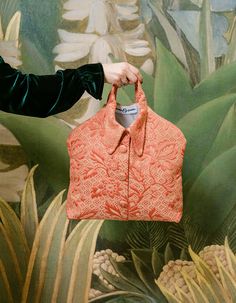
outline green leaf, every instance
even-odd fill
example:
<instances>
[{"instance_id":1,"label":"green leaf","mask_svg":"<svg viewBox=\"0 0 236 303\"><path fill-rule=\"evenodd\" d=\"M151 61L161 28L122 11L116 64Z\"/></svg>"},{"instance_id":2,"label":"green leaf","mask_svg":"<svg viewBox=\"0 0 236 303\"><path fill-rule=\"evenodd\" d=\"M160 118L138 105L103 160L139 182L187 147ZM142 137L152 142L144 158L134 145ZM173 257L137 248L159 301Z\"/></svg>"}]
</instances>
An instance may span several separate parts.
<instances>
[{"instance_id":1,"label":"green leaf","mask_svg":"<svg viewBox=\"0 0 236 303\"><path fill-rule=\"evenodd\" d=\"M235 103L236 99L236 93L231 95L227 95L220 98L216 99L210 101L205 104L198 107L187 114L177 123L177 126L181 128L185 135L187 139L187 144L184 161L183 172L184 184L184 188L185 192L189 190L194 180L197 176L201 170L203 161L214 142L218 134L218 131L222 124L231 106Z\"/></svg>"},{"instance_id":2,"label":"green leaf","mask_svg":"<svg viewBox=\"0 0 236 303\"><path fill-rule=\"evenodd\" d=\"M156 40L156 44L157 60L155 76L154 89L154 111L156 112L165 118L173 122L176 122L188 112L190 111L193 106L192 101L192 90L189 78L183 67L179 64L174 55L169 52L161 43L157 38Z\"/></svg>"},{"instance_id":3,"label":"green leaf","mask_svg":"<svg viewBox=\"0 0 236 303\"><path fill-rule=\"evenodd\" d=\"M128 261L121 262L117 262L112 258L110 258L110 261L115 270L119 275L120 277L134 286L140 291L140 290L144 293L148 292L147 291L146 287L138 277L135 271L135 269L132 262Z\"/></svg>"},{"instance_id":4,"label":"green leaf","mask_svg":"<svg viewBox=\"0 0 236 303\"><path fill-rule=\"evenodd\" d=\"M181 42L181 40L176 30L171 24L165 14L159 2L153 0L149 0L149 5L159 22L165 32L171 50L180 61L187 69L189 67L188 66L184 48Z\"/></svg>"},{"instance_id":5,"label":"green leaf","mask_svg":"<svg viewBox=\"0 0 236 303\"><path fill-rule=\"evenodd\" d=\"M99 235L100 238L101 236L102 241L110 241L106 244L111 248L113 242L116 248L117 246L122 247L125 245L127 246L129 245L126 245L127 233L131 230L133 230L133 227L135 223L134 221L121 221L109 220L105 220L104 223L101 228Z\"/></svg>"},{"instance_id":6,"label":"green leaf","mask_svg":"<svg viewBox=\"0 0 236 303\"><path fill-rule=\"evenodd\" d=\"M215 61L213 51L213 37L211 21L211 17L210 0L203 0L202 9L200 14L199 27L199 46L201 74L201 79L203 79L210 74L215 71Z\"/></svg>"},{"instance_id":7,"label":"green leaf","mask_svg":"<svg viewBox=\"0 0 236 303\"><path fill-rule=\"evenodd\" d=\"M219 258L215 257L216 258L217 266L218 267L221 280L224 287L228 292L230 298L232 302L235 302L236 300L236 283L233 276L229 274L220 261Z\"/></svg>"},{"instance_id":8,"label":"green leaf","mask_svg":"<svg viewBox=\"0 0 236 303\"><path fill-rule=\"evenodd\" d=\"M133 261L135 268L140 278L143 282L152 295L157 298L162 298L161 292L160 291L154 282L155 278L150 262L151 260L151 256L152 252L149 250L142 250L134 249L136 250L131 250Z\"/></svg>"},{"instance_id":9,"label":"green leaf","mask_svg":"<svg viewBox=\"0 0 236 303\"><path fill-rule=\"evenodd\" d=\"M181 301L175 296L171 293L164 287L159 283L157 281L157 284L160 289L166 298L169 303L182 303L182 301Z\"/></svg>"},{"instance_id":10,"label":"green leaf","mask_svg":"<svg viewBox=\"0 0 236 303\"><path fill-rule=\"evenodd\" d=\"M228 48L224 58L224 64L228 64L234 62L236 58L236 17L234 16L233 20L233 24L232 24L230 29L229 36Z\"/></svg>"},{"instance_id":11,"label":"green leaf","mask_svg":"<svg viewBox=\"0 0 236 303\"><path fill-rule=\"evenodd\" d=\"M15 301L16 300L21 296L22 287L23 283L23 276L21 271L20 270L20 265L17 259L16 252L15 252L12 244L6 231L1 223L0 224L0 248L1 246L0 255L0 261L3 264L0 263L0 289L5 288L9 289L7 293L11 293Z\"/></svg>"},{"instance_id":12,"label":"green leaf","mask_svg":"<svg viewBox=\"0 0 236 303\"><path fill-rule=\"evenodd\" d=\"M206 236L206 230L203 230L199 228L200 227L192 223L192 220L187 212L184 216L183 218L184 226L184 232L188 245L191 245L192 249L196 252L198 253L199 252L207 245L209 238L207 234ZM211 241L212 243L215 239L214 238L212 239L211 237Z\"/></svg>"},{"instance_id":13,"label":"green leaf","mask_svg":"<svg viewBox=\"0 0 236 303\"><path fill-rule=\"evenodd\" d=\"M181 248L180 258L179 256L180 260L186 261L184 260L189 260L187 252L185 248L183 248L182 250Z\"/></svg>"},{"instance_id":14,"label":"green leaf","mask_svg":"<svg viewBox=\"0 0 236 303\"><path fill-rule=\"evenodd\" d=\"M13 210L11 208L6 202L0 199L0 221L2 221L2 226L5 234L8 239L8 244L11 248L11 252L16 258L16 263L19 266L16 266L16 270L20 272L23 279L24 279L26 272L28 263L29 255L29 250L24 232L23 228L20 221ZM3 253L4 255L4 250Z\"/></svg>"},{"instance_id":15,"label":"green leaf","mask_svg":"<svg viewBox=\"0 0 236 303\"><path fill-rule=\"evenodd\" d=\"M170 244L179 248L180 249L187 248L188 244L186 237L184 228L182 222L178 223L172 223L168 225L168 240Z\"/></svg>"},{"instance_id":16,"label":"green leaf","mask_svg":"<svg viewBox=\"0 0 236 303\"><path fill-rule=\"evenodd\" d=\"M141 291L136 287L131 284L126 280L121 277L117 277L116 275L112 275L111 273L107 272L101 268L100 268L102 275L104 278L106 280L111 284L118 290L123 290L125 291L141 293Z\"/></svg>"},{"instance_id":17,"label":"green leaf","mask_svg":"<svg viewBox=\"0 0 236 303\"><path fill-rule=\"evenodd\" d=\"M236 72L236 61L231 64L225 65L221 67L204 79L197 85L194 87L193 92L192 100L194 107L199 106L209 101L217 98L227 94L236 92L235 74Z\"/></svg>"},{"instance_id":18,"label":"green leaf","mask_svg":"<svg viewBox=\"0 0 236 303\"><path fill-rule=\"evenodd\" d=\"M57 30L60 28L62 20L62 12L63 4L61 1L53 0L48 1L46 0L37 1L27 0L21 0L20 2L21 10L23 14L22 23L22 31L21 36L30 40L35 46L37 48L43 51L43 56L49 60L48 65L52 68L54 67L53 60L54 55L52 50L59 41Z\"/></svg>"},{"instance_id":19,"label":"green leaf","mask_svg":"<svg viewBox=\"0 0 236 303\"><path fill-rule=\"evenodd\" d=\"M229 268L230 271L233 276L235 276L236 274L236 258L229 246L228 239L226 236L225 241L225 252L227 261Z\"/></svg>"},{"instance_id":20,"label":"green leaf","mask_svg":"<svg viewBox=\"0 0 236 303\"><path fill-rule=\"evenodd\" d=\"M161 253L157 253L159 252L154 248L153 250L152 257L152 267L154 274L156 278L159 276L163 269L163 267L165 264L163 255Z\"/></svg>"},{"instance_id":21,"label":"green leaf","mask_svg":"<svg viewBox=\"0 0 236 303\"><path fill-rule=\"evenodd\" d=\"M93 274L92 273L92 277L91 288L98 290L99 290L103 293L109 293L111 291L107 286L97 275Z\"/></svg>"},{"instance_id":22,"label":"green leaf","mask_svg":"<svg viewBox=\"0 0 236 303\"><path fill-rule=\"evenodd\" d=\"M203 276L211 286L211 289L212 287L214 293L219 301L220 302L228 302L226 293L222 286L214 274L205 262L196 254L192 251L191 247L190 246L189 251L190 255L196 266L196 268Z\"/></svg>"},{"instance_id":23,"label":"green leaf","mask_svg":"<svg viewBox=\"0 0 236 303\"><path fill-rule=\"evenodd\" d=\"M67 188L69 183L69 158L66 145L67 138L70 132L70 128L57 119L52 117L42 119L9 114L1 112L0 115L0 122L12 132L20 143L29 159L33 161L35 164L39 164L39 171L44 178L45 182L51 186L56 193L63 189Z\"/></svg>"},{"instance_id":24,"label":"green leaf","mask_svg":"<svg viewBox=\"0 0 236 303\"><path fill-rule=\"evenodd\" d=\"M236 103L234 103L230 108L218 130L218 132L213 144L208 152L205 157L202 167L204 167L209 163L215 158L220 155L224 152L236 145L236 135L235 137L236 129Z\"/></svg>"},{"instance_id":25,"label":"green leaf","mask_svg":"<svg viewBox=\"0 0 236 303\"><path fill-rule=\"evenodd\" d=\"M8 280L5 268L3 263L1 259L0 261L0 288L1 300L2 302L13 303L14 301L11 291L10 285Z\"/></svg>"},{"instance_id":26,"label":"green leaf","mask_svg":"<svg viewBox=\"0 0 236 303\"><path fill-rule=\"evenodd\" d=\"M234 163L236 155L236 146L235 146L216 158L204 169L196 180L186 197L185 210L191 218L192 224L195 224L199 226L201 230L205 230L209 234L215 232L218 227L221 226L226 218L235 206L236 192L235 184L236 182L236 171L232 169L232 163Z\"/></svg>"},{"instance_id":27,"label":"green leaf","mask_svg":"<svg viewBox=\"0 0 236 303\"><path fill-rule=\"evenodd\" d=\"M170 243L167 243L164 254L165 265L166 264L170 261L175 259L174 256L173 252L171 248Z\"/></svg>"},{"instance_id":28,"label":"green leaf","mask_svg":"<svg viewBox=\"0 0 236 303\"><path fill-rule=\"evenodd\" d=\"M188 297L190 296L184 292L181 288L176 285L175 286L176 290L178 295L181 302L188 303L192 303L192 298Z\"/></svg>"},{"instance_id":29,"label":"green leaf","mask_svg":"<svg viewBox=\"0 0 236 303\"><path fill-rule=\"evenodd\" d=\"M22 35L21 40L22 45L21 49L22 53L22 57L23 65L21 69L24 73L33 73L39 75L53 74L56 72L55 71L49 63L39 46L37 46L29 39Z\"/></svg>"},{"instance_id":30,"label":"green leaf","mask_svg":"<svg viewBox=\"0 0 236 303\"><path fill-rule=\"evenodd\" d=\"M216 296L216 294L214 292L210 283L210 281L207 281L198 271L197 273L197 277L199 285L204 294L206 295L209 303L221 303Z\"/></svg>"},{"instance_id":31,"label":"green leaf","mask_svg":"<svg viewBox=\"0 0 236 303\"><path fill-rule=\"evenodd\" d=\"M127 241L129 245L133 248L154 248L158 249L165 245L167 240L166 237L167 226L161 222L157 222L137 221L139 222L134 222L134 223L127 232Z\"/></svg>"},{"instance_id":32,"label":"green leaf","mask_svg":"<svg viewBox=\"0 0 236 303\"><path fill-rule=\"evenodd\" d=\"M62 261L62 265L58 298L57 303L72 302L72 297L74 302L88 302L89 289L91 284L92 270L92 266L93 258L96 242L97 237L100 229L103 222L102 220L86 220L84 221L80 221L77 225L73 230L68 238L67 238Z\"/></svg>"},{"instance_id":33,"label":"green leaf","mask_svg":"<svg viewBox=\"0 0 236 303\"><path fill-rule=\"evenodd\" d=\"M137 300L146 300L140 302L150 303L156 303L157 301L153 298L142 294L134 293L126 291L115 291L108 294L105 294L93 299L91 299L90 298L89 303L103 303L108 302L106 303L116 302L116 303L120 302L124 302L125 301L121 301L125 298L133 298ZM161 300L159 298L158 303L166 303L167 301L165 299ZM140 301L133 301L135 302L139 302Z\"/></svg>"},{"instance_id":34,"label":"green leaf","mask_svg":"<svg viewBox=\"0 0 236 303\"><path fill-rule=\"evenodd\" d=\"M24 152L21 146L15 145L6 145L0 144L0 159L2 163L7 164L7 167L4 166L4 168L0 169L0 172L7 172L15 169L21 166L27 164L27 160Z\"/></svg>"},{"instance_id":35,"label":"green leaf","mask_svg":"<svg viewBox=\"0 0 236 303\"><path fill-rule=\"evenodd\" d=\"M208 303L207 298L201 289L197 284L186 272L182 271L182 275L188 287L193 298L194 303Z\"/></svg>"},{"instance_id":36,"label":"green leaf","mask_svg":"<svg viewBox=\"0 0 236 303\"><path fill-rule=\"evenodd\" d=\"M57 214L55 214L55 218L50 227L50 231L47 232L51 234L44 248L43 255L43 260L42 264L40 268L39 277L39 286L37 291L38 297L40 297L41 302L45 302L51 300L50 302L56 302L57 297L60 285L60 274L62 266L62 259L65 242L67 231L69 221L66 216L66 202L60 208ZM47 258L47 264L44 263L46 258Z\"/></svg>"},{"instance_id":37,"label":"green leaf","mask_svg":"<svg viewBox=\"0 0 236 303\"><path fill-rule=\"evenodd\" d=\"M200 7L195 4L194 5L194 1L184 0L178 0L178 10L183 11L181 10L185 10L190 11L188 10L195 11L199 11L200 9ZM174 9L175 7L175 3L173 3ZM169 8L172 9L172 7Z\"/></svg>"},{"instance_id":38,"label":"green leaf","mask_svg":"<svg viewBox=\"0 0 236 303\"><path fill-rule=\"evenodd\" d=\"M61 212L65 212L62 205L61 207L63 191L56 196L47 210L37 229L34 240L29 261L27 273L23 290L22 299L22 303L26 303L28 302L32 303L37 302L41 294L43 283L44 285L45 269L47 264L47 260L50 248L50 243L52 240L53 234L56 227L57 222Z\"/></svg>"},{"instance_id":39,"label":"green leaf","mask_svg":"<svg viewBox=\"0 0 236 303\"><path fill-rule=\"evenodd\" d=\"M3 31L5 32L8 24L10 20L16 11L18 11L20 7L20 1L18 0L6 0L0 2L0 13L2 20Z\"/></svg>"},{"instance_id":40,"label":"green leaf","mask_svg":"<svg viewBox=\"0 0 236 303\"><path fill-rule=\"evenodd\" d=\"M34 171L36 170L37 166L36 164L30 171L25 184L23 194L22 192L21 205L21 221L27 240L29 248L31 249L34 239L37 227L38 227L38 220L37 207L36 198L33 179Z\"/></svg>"}]
</instances>

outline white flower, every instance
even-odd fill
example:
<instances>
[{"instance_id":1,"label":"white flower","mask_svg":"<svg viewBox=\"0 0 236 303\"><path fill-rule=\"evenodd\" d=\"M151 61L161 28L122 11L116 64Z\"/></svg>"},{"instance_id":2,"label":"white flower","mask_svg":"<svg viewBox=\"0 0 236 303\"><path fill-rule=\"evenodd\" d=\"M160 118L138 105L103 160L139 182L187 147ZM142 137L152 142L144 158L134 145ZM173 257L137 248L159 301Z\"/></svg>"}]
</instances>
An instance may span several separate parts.
<instances>
[{"instance_id":1,"label":"white flower","mask_svg":"<svg viewBox=\"0 0 236 303\"><path fill-rule=\"evenodd\" d=\"M57 70L63 63L72 64L77 64L80 59L89 63L113 63L110 54L122 61L128 61L128 56L139 57L144 57L149 54L151 50L147 41L143 39L145 28L144 24L140 24L134 29L127 31L123 29L120 22L129 22L140 18L138 14L139 8L136 0L69 0L64 5L65 12L63 18L70 21L82 21L86 26L83 33L74 33L59 29L58 32L61 43L56 46L53 51L56 55L55 60ZM80 118L73 119L76 124L83 122L95 114L99 110L100 106L98 101L90 96L86 113ZM71 116L75 116L76 110L70 109L71 115L67 111L63 116L59 115L72 127L74 127L74 123L71 123ZM149 60L142 66L145 71L153 69Z\"/></svg>"},{"instance_id":2,"label":"white flower","mask_svg":"<svg viewBox=\"0 0 236 303\"><path fill-rule=\"evenodd\" d=\"M88 22L87 29L84 31L87 33L91 33L95 32L101 35L108 33L110 25L114 28L120 29L120 24L119 26L118 20L135 20L139 18L138 13L137 15L138 7L136 4L136 0L120 1L94 0L88 0L84 1L80 0L68 0L64 5L64 9L68 11L62 15L64 19L72 21L79 21L83 20L88 17ZM113 17L116 15L116 18Z\"/></svg>"},{"instance_id":3,"label":"white flower","mask_svg":"<svg viewBox=\"0 0 236 303\"><path fill-rule=\"evenodd\" d=\"M20 59L19 42L19 32L20 26L21 14L20 12L16 12L11 19L7 27L5 34L3 32L1 21L1 16L0 19L0 56L2 56L5 61L15 68L21 65L22 63Z\"/></svg>"},{"instance_id":4,"label":"white flower","mask_svg":"<svg viewBox=\"0 0 236 303\"><path fill-rule=\"evenodd\" d=\"M92 265L93 274L97 276L107 287L111 292L115 289L113 285L108 282L104 277L102 273L101 268L105 271L109 273L114 276L119 277L119 275L116 271L111 262L111 258L112 260L118 263L120 262L124 262L126 260L125 257L114 252L110 249L105 249L107 250L96 251L93 257L93 267ZM92 288L91 287L89 294L89 298L91 299L100 296L102 293Z\"/></svg>"},{"instance_id":5,"label":"white flower","mask_svg":"<svg viewBox=\"0 0 236 303\"><path fill-rule=\"evenodd\" d=\"M118 19L124 21L129 20L127 21L132 21L138 19L139 19L139 15L137 14L138 10L138 6L134 4L137 2L135 1L128 1L131 3L116 4L116 8L118 13Z\"/></svg>"},{"instance_id":6,"label":"white flower","mask_svg":"<svg viewBox=\"0 0 236 303\"><path fill-rule=\"evenodd\" d=\"M88 17L88 22L87 29L84 31L87 33L91 33L95 32L101 35L104 35L108 33L110 24L111 24L115 27L121 28L118 23L114 18L114 10L115 8L113 4L108 1L104 0L88 0L84 1L78 0L70 0L64 4L64 8L69 11L63 15L63 18L69 20L73 21L77 21L82 20Z\"/></svg>"},{"instance_id":7,"label":"white flower","mask_svg":"<svg viewBox=\"0 0 236 303\"><path fill-rule=\"evenodd\" d=\"M59 36L62 43L55 47L53 51L58 54L55 59L55 61L60 62L71 62L76 61L85 57L89 55L89 63L99 62L106 63L112 62L108 54L112 54L116 57L125 60L127 54L133 56L145 56L151 52L147 40L139 39L143 36L145 28L143 24L139 24L135 29L128 31L100 36L96 34L71 33L64 30L58 30Z\"/></svg>"},{"instance_id":8,"label":"white flower","mask_svg":"<svg viewBox=\"0 0 236 303\"><path fill-rule=\"evenodd\" d=\"M148 59L142 64L141 69L147 74L152 75L154 70L154 64L152 60L150 59Z\"/></svg>"}]
</instances>

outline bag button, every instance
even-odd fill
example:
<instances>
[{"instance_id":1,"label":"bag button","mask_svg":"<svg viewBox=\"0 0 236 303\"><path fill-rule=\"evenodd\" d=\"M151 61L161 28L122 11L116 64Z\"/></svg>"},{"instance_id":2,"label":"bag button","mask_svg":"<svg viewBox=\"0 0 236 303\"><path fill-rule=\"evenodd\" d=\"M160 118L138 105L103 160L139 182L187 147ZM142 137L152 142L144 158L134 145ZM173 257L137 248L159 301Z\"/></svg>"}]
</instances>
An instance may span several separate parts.
<instances>
[{"instance_id":1,"label":"bag button","mask_svg":"<svg viewBox=\"0 0 236 303\"><path fill-rule=\"evenodd\" d=\"M126 180L126 174L120 174L119 176L119 180L124 181Z\"/></svg>"},{"instance_id":2,"label":"bag button","mask_svg":"<svg viewBox=\"0 0 236 303\"><path fill-rule=\"evenodd\" d=\"M120 203L119 203L122 208L127 208L128 204L128 202L126 201L120 201Z\"/></svg>"},{"instance_id":3,"label":"bag button","mask_svg":"<svg viewBox=\"0 0 236 303\"><path fill-rule=\"evenodd\" d=\"M121 145L119 148L119 151L122 153L126 153L127 151L127 147L125 145Z\"/></svg>"}]
</instances>

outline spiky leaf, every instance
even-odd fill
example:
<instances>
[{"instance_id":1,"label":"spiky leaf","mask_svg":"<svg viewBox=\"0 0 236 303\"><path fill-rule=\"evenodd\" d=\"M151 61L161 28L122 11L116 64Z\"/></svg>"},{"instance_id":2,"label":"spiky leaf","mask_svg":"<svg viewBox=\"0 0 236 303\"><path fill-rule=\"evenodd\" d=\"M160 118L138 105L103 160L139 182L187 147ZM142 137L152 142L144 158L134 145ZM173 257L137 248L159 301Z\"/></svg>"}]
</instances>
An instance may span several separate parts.
<instances>
[{"instance_id":1,"label":"spiky leaf","mask_svg":"<svg viewBox=\"0 0 236 303\"><path fill-rule=\"evenodd\" d=\"M34 187L33 176L35 171L37 167L37 165L36 165L30 171L25 184L23 194L22 192L21 207L21 222L27 239L28 245L31 249L32 246L36 231L38 224L38 216L37 209L36 196Z\"/></svg>"},{"instance_id":2,"label":"spiky leaf","mask_svg":"<svg viewBox=\"0 0 236 303\"><path fill-rule=\"evenodd\" d=\"M213 36L212 31L211 16L210 1L208 0L203 0L202 8L201 10L199 24L199 48L201 63L200 62L201 68L201 79L203 79L210 74L215 70L215 61L213 51Z\"/></svg>"},{"instance_id":3,"label":"spiky leaf","mask_svg":"<svg viewBox=\"0 0 236 303\"><path fill-rule=\"evenodd\" d=\"M67 240L64 248L64 252L62 262L62 267L60 275L60 284L58 296L58 303L71 302L88 302L88 297L92 274L92 264L96 241L99 231L103 222L102 220L89 220L87 221L80 221L73 230Z\"/></svg>"},{"instance_id":4,"label":"spiky leaf","mask_svg":"<svg viewBox=\"0 0 236 303\"><path fill-rule=\"evenodd\" d=\"M235 204L236 194L235 184L236 180L236 172L232 168L232 163L234 163L236 154L236 146L235 146L222 154L210 163L201 173L192 186L186 198L185 208L191 218L193 224L197 224L201 230L205 230L209 234L215 232L219 226L221 226L234 207Z\"/></svg>"},{"instance_id":5,"label":"spiky leaf","mask_svg":"<svg viewBox=\"0 0 236 303\"><path fill-rule=\"evenodd\" d=\"M192 90L189 78L187 74L183 68L178 62L174 56L162 45L160 41L156 40L156 44L157 60L155 76L154 89L154 110L159 114L165 118L173 122L176 122L188 112L190 111L193 106L192 99Z\"/></svg>"},{"instance_id":6,"label":"spiky leaf","mask_svg":"<svg viewBox=\"0 0 236 303\"><path fill-rule=\"evenodd\" d=\"M69 158L66 145L66 141L70 131L70 128L54 117L50 117L45 119L40 119L22 116L3 113L0 113L0 122L12 132L20 143L28 157L32 161L36 164L39 164L39 171L42 175L47 183L54 189L56 193L68 187L69 181Z\"/></svg>"}]
</instances>

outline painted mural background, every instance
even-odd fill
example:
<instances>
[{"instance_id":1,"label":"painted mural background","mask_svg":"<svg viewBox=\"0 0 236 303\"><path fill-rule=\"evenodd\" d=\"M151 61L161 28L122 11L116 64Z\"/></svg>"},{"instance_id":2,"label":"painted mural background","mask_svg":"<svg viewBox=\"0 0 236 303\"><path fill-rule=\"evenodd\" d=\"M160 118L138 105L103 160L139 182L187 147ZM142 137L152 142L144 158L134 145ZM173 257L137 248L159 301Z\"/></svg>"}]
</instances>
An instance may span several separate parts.
<instances>
[{"instance_id":1,"label":"painted mural background","mask_svg":"<svg viewBox=\"0 0 236 303\"><path fill-rule=\"evenodd\" d=\"M106 100L110 85L105 85L102 103L86 95L68 112L45 119L32 118L0 113L0 299L2 303L14 302L69 302L83 303L93 302L236 302L236 180L236 112L235 108L236 92L236 20L235 16L236 0L219 1L215 0L113 0L71 0L67 1L47 0L0 0L0 55L13 66L27 73L50 74L61 68L73 68L88 62L128 61L142 69L144 80L143 87L150 106L159 114L176 124L184 133L188 141L183 168L184 202L184 216L179 224L164 222L136 222L94 221L68 222L65 215L65 191L68 186L69 161L66 146L66 139L71 129L96 113ZM134 95L132 86L120 90L118 98L120 103L131 104ZM168 150L163 151L163 161Z\"/></svg>"}]
</instances>

